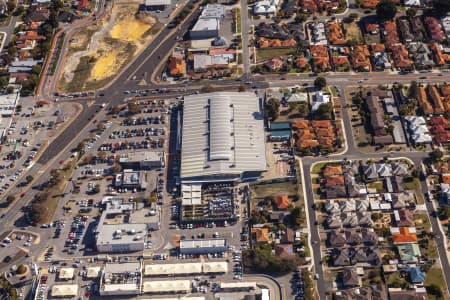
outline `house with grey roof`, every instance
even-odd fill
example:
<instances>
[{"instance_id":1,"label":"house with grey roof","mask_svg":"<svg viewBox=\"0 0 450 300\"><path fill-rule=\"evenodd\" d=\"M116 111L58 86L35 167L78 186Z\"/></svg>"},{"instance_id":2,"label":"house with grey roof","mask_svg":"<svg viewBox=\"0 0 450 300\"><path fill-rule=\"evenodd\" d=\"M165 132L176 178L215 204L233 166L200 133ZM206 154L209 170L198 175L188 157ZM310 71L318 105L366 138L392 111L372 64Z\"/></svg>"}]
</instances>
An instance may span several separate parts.
<instances>
[{"instance_id":1,"label":"house with grey roof","mask_svg":"<svg viewBox=\"0 0 450 300\"><path fill-rule=\"evenodd\" d=\"M358 212L357 214L359 225L365 227L372 227L373 225L373 221L371 217L371 213L369 212Z\"/></svg>"},{"instance_id":2,"label":"house with grey roof","mask_svg":"<svg viewBox=\"0 0 450 300\"><path fill-rule=\"evenodd\" d=\"M393 175L400 176L404 176L408 175L409 171L408 170L409 168L407 164L405 163L399 163L393 162L392 164L391 162L392 173Z\"/></svg>"},{"instance_id":3,"label":"house with grey roof","mask_svg":"<svg viewBox=\"0 0 450 300\"><path fill-rule=\"evenodd\" d=\"M346 201L341 201L340 204L340 208L341 212L351 212L356 211L356 203L354 199L350 199Z\"/></svg>"},{"instance_id":4,"label":"house with grey roof","mask_svg":"<svg viewBox=\"0 0 450 300\"><path fill-rule=\"evenodd\" d=\"M339 231L341 230L332 230L328 232L328 236L327 241L328 246L333 247L341 247L345 245L346 243L347 242L345 233L341 232Z\"/></svg>"},{"instance_id":5,"label":"house with grey roof","mask_svg":"<svg viewBox=\"0 0 450 300\"><path fill-rule=\"evenodd\" d=\"M342 223L340 215L331 215L333 216L328 216L326 220L327 227L331 229L341 228L342 227Z\"/></svg>"},{"instance_id":6,"label":"house with grey roof","mask_svg":"<svg viewBox=\"0 0 450 300\"><path fill-rule=\"evenodd\" d=\"M368 210L370 205L370 203L368 199L361 199L356 201L356 210L360 212L363 212Z\"/></svg>"},{"instance_id":7,"label":"house with grey roof","mask_svg":"<svg viewBox=\"0 0 450 300\"><path fill-rule=\"evenodd\" d=\"M380 256L380 252L378 248L368 247L364 247L362 248L358 248L355 252L351 259L351 260L353 264L360 263L366 263L372 265L380 265L381 261Z\"/></svg>"},{"instance_id":8,"label":"house with grey roof","mask_svg":"<svg viewBox=\"0 0 450 300\"><path fill-rule=\"evenodd\" d=\"M358 219L356 213L351 212L349 213L344 213L340 216L342 216L342 226L346 227L350 227L352 228L357 226L358 224Z\"/></svg>"},{"instance_id":9,"label":"house with grey roof","mask_svg":"<svg viewBox=\"0 0 450 300\"><path fill-rule=\"evenodd\" d=\"M392 176L392 168L390 164L384 163L378 163L380 164L376 164L377 172L380 178L381 177L387 177Z\"/></svg>"},{"instance_id":10,"label":"house with grey roof","mask_svg":"<svg viewBox=\"0 0 450 300\"><path fill-rule=\"evenodd\" d=\"M362 238L362 242L366 245L370 246L374 246L378 245L378 236L376 232L371 228L362 228L361 231Z\"/></svg>"},{"instance_id":11,"label":"house with grey roof","mask_svg":"<svg viewBox=\"0 0 450 300\"><path fill-rule=\"evenodd\" d=\"M342 283L345 288L353 288L361 285L361 280L356 271L356 268L352 267L348 268L344 268L342 271Z\"/></svg>"},{"instance_id":12,"label":"house with grey roof","mask_svg":"<svg viewBox=\"0 0 450 300\"><path fill-rule=\"evenodd\" d=\"M350 253L350 249L348 248L344 248L336 251L333 256L333 265L336 267L348 266L351 265Z\"/></svg>"},{"instance_id":13,"label":"house with grey roof","mask_svg":"<svg viewBox=\"0 0 450 300\"><path fill-rule=\"evenodd\" d=\"M325 209L328 214L333 214L340 213L340 209L339 204L338 202L333 200L327 199L325 202Z\"/></svg>"},{"instance_id":14,"label":"house with grey roof","mask_svg":"<svg viewBox=\"0 0 450 300\"><path fill-rule=\"evenodd\" d=\"M346 239L347 244L351 245L353 246L358 245L362 242L362 238L359 232L356 231L356 229L349 229L344 232Z\"/></svg>"},{"instance_id":15,"label":"house with grey roof","mask_svg":"<svg viewBox=\"0 0 450 300\"><path fill-rule=\"evenodd\" d=\"M364 174L367 181L371 181L379 179L378 178L378 173L376 164L371 163L363 165L363 174Z\"/></svg>"}]
</instances>

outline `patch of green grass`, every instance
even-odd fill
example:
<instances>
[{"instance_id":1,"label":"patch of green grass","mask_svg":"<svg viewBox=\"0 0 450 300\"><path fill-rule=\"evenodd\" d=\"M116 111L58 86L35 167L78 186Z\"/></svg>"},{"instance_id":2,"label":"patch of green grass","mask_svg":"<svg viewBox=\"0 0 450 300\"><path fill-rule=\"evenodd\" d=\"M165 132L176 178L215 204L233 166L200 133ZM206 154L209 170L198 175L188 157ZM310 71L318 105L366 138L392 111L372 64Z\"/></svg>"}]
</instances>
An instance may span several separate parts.
<instances>
[{"instance_id":1,"label":"patch of green grass","mask_svg":"<svg viewBox=\"0 0 450 300\"><path fill-rule=\"evenodd\" d=\"M321 173L322 169L329 163L323 162L319 163L314 164L313 169L312 167L312 172L313 174L317 174Z\"/></svg>"},{"instance_id":2,"label":"patch of green grass","mask_svg":"<svg viewBox=\"0 0 450 300\"><path fill-rule=\"evenodd\" d=\"M376 181L374 182L373 182L366 184L367 188L376 189L377 193L382 193L384 191L383 187L383 183L380 181Z\"/></svg>"},{"instance_id":3,"label":"patch of green grass","mask_svg":"<svg viewBox=\"0 0 450 300\"><path fill-rule=\"evenodd\" d=\"M431 225L428 216L425 214L418 214L420 215L416 215L415 218L416 222L415 223L416 227L420 227L421 226L423 227L425 231L430 231L431 227Z\"/></svg>"},{"instance_id":4,"label":"patch of green grass","mask_svg":"<svg viewBox=\"0 0 450 300\"><path fill-rule=\"evenodd\" d=\"M276 57L283 56L293 55L296 51L295 48L286 48L284 49L260 49L256 50L257 63L258 62L262 62Z\"/></svg>"},{"instance_id":5,"label":"patch of green grass","mask_svg":"<svg viewBox=\"0 0 450 300\"><path fill-rule=\"evenodd\" d=\"M240 33L242 32L241 17L240 9L238 8L235 9L235 10L233 26L233 33Z\"/></svg>"},{"instance_id":6,"label":"patch of green grass","mask_svg":"<svg viewBox=\"0 0 450 300\"><path fill-rule=\"evenodd\" d=\"M315 184L319 184L320 183L320 179L317 177L313 178L312 179L312 183Z\"/></svg>"},{"instance_id":7,"label":"patch of green grass","mask_svg":"<svg viewBox=\"0 0 450 300\"><path fill-rule=\"evenodd\" d=\"M0 278L0 290L4 291L3 292L3 298L1 299L9 299L14 300L18 299L17 291L13 286L7 279L3 274Z\"/></svg>"},{"instance_id":8,"label":"patch of green grass","mask_svg":"<svg viewBox=\"0 0 450 300\"><path fill-rule=\"evenodd\" d=\"M295 182L282 182L282 183L260 184L256 185L252 185L251 188L252 192L256 195L256 198L261 199L272 196L272 197L277 195L283 193L290 195L297 195L297 183Z\"/></svg>"},{"instance_id":9,"label":"patch of green grass","mask_svg":"<svg viewBox=\"0 0 450 300\"><path fill-rule=\"evenodd\" d=\"M442 292L446 294L447 294L446 290L447 290L443 273L441 269L439 268L432 268L427 272L426 277L424 284L426 288L432 286L430 285L435 285L440 287ZM428 295L430 300L431 299L438 299L435 295L429 294ZM428 292L428 288L427 291Z\"/></svg>"},{"instance_id":10,"label":"patch of green grass","mask_svg":"<svg viewBox=\"0 0 450 300\"><path fill-rule=\"evenodd\" d=\"M411 190L419 190L420 188L420 183L418 179L416 178L409 178L405 180L405 188Z\"/></svg>"}]
</instances>

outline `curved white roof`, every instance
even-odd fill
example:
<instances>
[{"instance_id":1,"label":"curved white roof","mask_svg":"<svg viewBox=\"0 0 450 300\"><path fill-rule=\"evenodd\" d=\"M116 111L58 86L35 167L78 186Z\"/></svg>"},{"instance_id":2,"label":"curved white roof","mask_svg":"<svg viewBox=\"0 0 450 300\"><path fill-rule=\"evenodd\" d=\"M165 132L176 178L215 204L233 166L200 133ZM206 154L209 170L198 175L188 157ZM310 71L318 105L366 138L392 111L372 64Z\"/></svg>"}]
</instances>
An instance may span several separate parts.
<instances>
[{"instance_id":1,"label":"curved white roof","mask_svg":"<svg viewBox=\"0 0 450 300\"><path fill-rule=\"evenodd\" d=\"M181 174L182 181L187 181L193 177L204 177L226 175L238 176L247 171L266 171L265 145L263 119L258 100L254 93L222 92L212 93L186 96L184 102L182 141Z\"/></svg>"}]
</instances>

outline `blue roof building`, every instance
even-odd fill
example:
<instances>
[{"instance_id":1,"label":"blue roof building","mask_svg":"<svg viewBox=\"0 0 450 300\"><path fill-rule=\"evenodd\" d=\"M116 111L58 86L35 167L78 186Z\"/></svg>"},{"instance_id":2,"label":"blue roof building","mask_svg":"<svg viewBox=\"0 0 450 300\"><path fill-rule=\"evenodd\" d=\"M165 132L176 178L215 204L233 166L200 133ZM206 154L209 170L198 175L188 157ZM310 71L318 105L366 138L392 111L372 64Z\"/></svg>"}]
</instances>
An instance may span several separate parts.
<instances>
[{"instance_id":1,"label":"blue roof building","mask_svg":"<svg viewBox=\"0 0 450 300\"><path fill-rule=\"evenodd\" d=\"M409 269L409 273L410 281L413 283L418 284L422 284L425 280L426 274L420 268L420 266L415 266L417 267L411 268Z\"/></svg>"}]
</instances>

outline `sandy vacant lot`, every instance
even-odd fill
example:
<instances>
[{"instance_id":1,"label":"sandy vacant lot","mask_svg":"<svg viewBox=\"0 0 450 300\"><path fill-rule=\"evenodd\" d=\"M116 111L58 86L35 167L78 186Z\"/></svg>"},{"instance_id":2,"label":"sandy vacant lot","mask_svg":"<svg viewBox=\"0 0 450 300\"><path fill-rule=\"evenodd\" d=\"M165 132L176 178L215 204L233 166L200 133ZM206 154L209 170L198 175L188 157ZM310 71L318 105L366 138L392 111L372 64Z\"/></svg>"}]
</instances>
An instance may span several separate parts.
<instances>
[{"instance_id":1,"label":"sandy vacant lot","mask_svg":"<svg viewBox=\"0 0 450 300\"><path fill-rule=\"evenodd\" d=\"M126 3L116 2L109 15L102 21L95 25L89 26L78 32L73 35L70 45L59 87L63 91L75 91L96 89L101 87L114 77L126 64L150 42L153 36L159 29L160 25L156 23L156 20L144 14L137 14L138 8L141 1L133 3L127 2Z\"/></svg>"}]
</instances>

